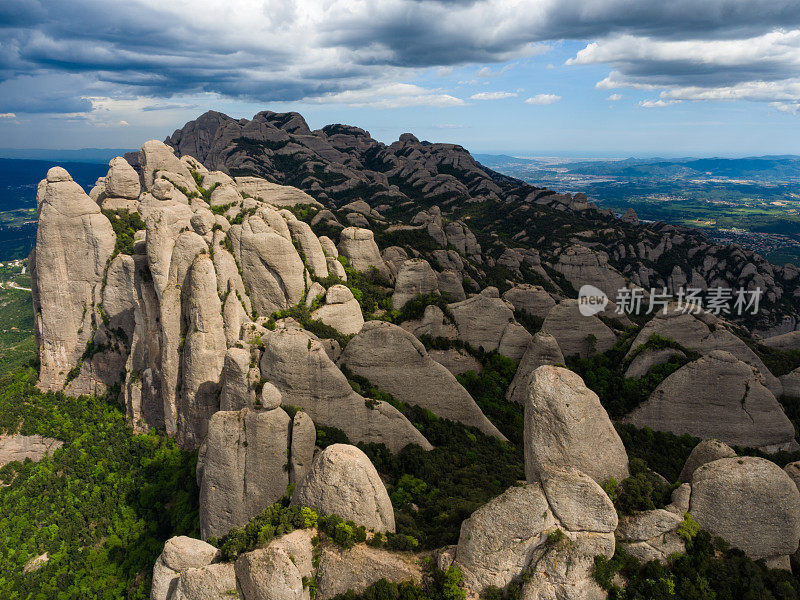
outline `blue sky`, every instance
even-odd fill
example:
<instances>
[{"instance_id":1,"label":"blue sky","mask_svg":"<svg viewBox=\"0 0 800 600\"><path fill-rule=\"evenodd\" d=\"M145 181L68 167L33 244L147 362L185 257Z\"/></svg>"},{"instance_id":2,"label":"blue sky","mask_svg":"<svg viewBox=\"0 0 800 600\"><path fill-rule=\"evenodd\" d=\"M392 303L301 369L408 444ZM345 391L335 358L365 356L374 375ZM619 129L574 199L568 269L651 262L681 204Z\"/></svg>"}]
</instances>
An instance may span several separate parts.
<instances>
[{"instance_id":1,"label":"blue sky","mask_svg":"<svg viewBox=\"0 0 800 600\"><path fill-rule=\"evenodd\" d=\"M4 0L0 5L0 147L33 148L136 147L149 138L161 138L210 108L244 119L263 109L301 112L313 128L336 122L358 125L387 143L409 130L421 139L459 143L474 152L602 157L779 154L800 152L800 4L794 0L558 0L225 0L125 0Z\"/></svg>"}]
</instances>

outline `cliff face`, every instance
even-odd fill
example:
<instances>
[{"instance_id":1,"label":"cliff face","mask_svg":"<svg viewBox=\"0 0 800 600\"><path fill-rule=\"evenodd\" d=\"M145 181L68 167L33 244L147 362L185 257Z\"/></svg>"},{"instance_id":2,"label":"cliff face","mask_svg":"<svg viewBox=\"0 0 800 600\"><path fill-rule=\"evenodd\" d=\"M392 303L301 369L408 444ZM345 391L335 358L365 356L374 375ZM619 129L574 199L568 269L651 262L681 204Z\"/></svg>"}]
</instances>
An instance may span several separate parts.
<instances>
[{"instance_id":1,"label":"cliff face","mask_svg":"<svg viewBox=\"0 0 800 600\"><path fill-rule=\"evenodd\" d=\"M325 340L326 346L292 320L269 318L275 313L307 301L309 288L326 291L315 279L328 282L328 259L319 238L287 208L310 207L319 210L318 202L298 190L251 178L238 182L222 172L210 172L192 157L177 158L169 147L155 140L144 145L137 158L140 175L115 158L108 173L87 196L62 168L52 168L39 188L39 234L32 260L38 346L42 366L39 387L48 390L65 390L68 394L99 393L118 388L130 420L139 428L162 427L185 448L197 448L206 436L209 419L222 408L232 411L263 406L260 395L266 376L280 383L292 406L302 408L316 421L345 430L352 440L376 441L398 450L411 441L429 448L428 442L397 409L382 402L369 403L353 391L327 353L339 353L337 341ZM335 319L340 310L352 311L353 295L345 288L350 304L330 292L327 304L318 301L335 322L352 326L352 319ZM120 169L142 186L135 197L118 197ZM334 400L351 406L346 413L333 407ZM328 255L337 251L327 239ZM132 185L120 186L131 196ZM357 263L358 248L349 254Z\"/></svg>"}]
</instances>

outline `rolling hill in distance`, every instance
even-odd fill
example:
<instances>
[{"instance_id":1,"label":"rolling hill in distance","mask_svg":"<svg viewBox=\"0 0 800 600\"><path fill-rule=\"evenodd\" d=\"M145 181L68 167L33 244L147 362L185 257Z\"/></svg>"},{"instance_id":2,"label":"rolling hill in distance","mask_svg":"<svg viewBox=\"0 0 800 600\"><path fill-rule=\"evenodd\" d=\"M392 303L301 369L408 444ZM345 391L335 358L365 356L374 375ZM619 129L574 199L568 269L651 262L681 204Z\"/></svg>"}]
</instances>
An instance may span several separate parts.
<instances>
[{"instance_id":1,"label":"rolling hill in distance","mask_svg":"<svg viewBox=\"0 0 800 600\"><path fill-rule=\"evenodd\" d=\"M697 227L705 231L711 239L724 243L738 243L761 254L776 264L797 263L800 255L800 157L791 155L732 158L630 158L615 160L598 160L477 154L475 158L488 167L530 183L565 191L582 192L599 205L622 213L632 207L641 219Z\"/></svg>"}]
</instances>

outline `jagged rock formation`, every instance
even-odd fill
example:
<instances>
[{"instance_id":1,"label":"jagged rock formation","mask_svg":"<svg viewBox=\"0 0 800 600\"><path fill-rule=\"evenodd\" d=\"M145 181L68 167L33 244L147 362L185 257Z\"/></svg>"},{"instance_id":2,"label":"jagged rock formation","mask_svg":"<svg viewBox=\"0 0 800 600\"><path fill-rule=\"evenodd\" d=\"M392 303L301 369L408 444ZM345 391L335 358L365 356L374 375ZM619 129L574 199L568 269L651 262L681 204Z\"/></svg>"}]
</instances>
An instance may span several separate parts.
<instances>
[{"instance_id":1,"label":"jagged rock formation","mask_svg":"<svg viewBox=\"0 0 800 600\"><path fill-rule=\"evenodd\" d=\"M641 223L631 210L618 220L611 211L599 209L582 194L558 194L491 171L478 163L460 146L420 141L409 133L389 146L376 141L363 129L339 124L312 131L298 113L262 112L247 120L237 120L217 112L208 112L177 131L166 140L180 155L194 156L211 168L229 173L240 180L249 175L301 188L330 210L325 222L384 229L387 206L404 214L403 230L423 235L439 248L421 251L424 257L473 280L483 279L487 270L499 266L519 284L526 273L536 273L536 280L525 283L547 284L567 296L570 288L588 283L614 294L619 284L628 281L647 290L665 287L675 293L680 286L764 289L761 314L740 319L764 334L782 333L798 325L798 270L778 267L742 247L712 244L698 230L659 223ZM448 255L450 251L472 262L459 264ZM507 234L507 239L496 238L496 231ZM598 279L584 282L582 276Z\"/></svg>"},{"instance_id":2,"label":"jagged rock formation","mask_svg":"<svg viewBox=\"0 0 800 600\"><path fill-rule=\"evenodd\" d=\"M674 553L682 553L686 550L684 542L677 533L678 528L684 520L684 513L678 513L665 509L657 509L641 512L621 518L617 532L617 537L624 546L626 552L635 557L644 564L652 560L664 562Z\"/></svg>"},{"instance_id":3,"label":"jagged rock formation","mask_svg":"<svg viewBox=\"0 0 800 600\"><path fill-rule=\"evenodd\" d=\"M632 321L608 311L601 318L580 316L574 291L587 283L613 296L619 287L760 287L765 290L762 315L681 315L673 308L649 321L632 344L628 376L640 376L675 354L703 357L672 374L631 417L659 429L681 430L688 418L698 429L690 433L773 450L793 445L794 430L775 399L783 390L794 395L796 372L777 379L739 334L783 332L798 325L800 271L775 267L741 248L710 245L699 232L661 224L640 224L633 213L617 219L585 198L531 187L483 168L458 146L421 142L409 134L387 147L356 128L334 125L312 132L298 114L262 113L250 122L210 113L171 136L170 146L151 140L127 160L116 157L89 196L60 168L51 169L38 191L39 234L31 261L42 388L74 394L103 392L119 385L121 402L136 429L163 428L187 449L200 448L201 523L204 538L241 525L296 484L292 502L349 518L379 532L394 530L393 506L373 464L353 446L332 445L315 458L315 423L341 429L352 442L379 443L396 453L410 443L431 450L431 444L399 409L356 394L343 372L345 366L402 400L503 438L451 373L479 367L477 347L522 361L507 398L525 403L526 485L510 489L465 521L455 556L473 593L520 577L525 598L600 598L603 594L589 575L595 554L613 555L616 513L597 482L628 476L627 454L598 399L575 374L551 365L608 350ZM800 538L797 490L769 468L707 442L694 450L668 508L633 515L616 532L636 557L662 560L681 545L675 532L685 512L755 557L783 567ZM157 565L159 598L307 598L307 577L318 575L320 600L351 589L362 590L377 579L421 581L417 560L362 546L344 551L323 545L319 567L313 567L310 532L302 532L241 556L235 565L218 563L205 545L184 551L166 548ZM430 306L400 327L372 319L400 320L398 310L419 294L449 296L449 305ZM654 334L677 341L684 349L640 350ZM781 350L798 346L793 332L765 343Z\"/></svg>"},{"instance_id":4,"label":"jagged rock formation","mask_svg":"<svg viewBox=\"0 0 800 600\"><path fill-rule=\"evenodd\" d=\"M399 310L409 301L419 295L427 295L439 291L439 283L436 273L424 259L410 259L402 263L397 273L393 298L393 307Z\"/></svg>"},{"instance_id":5,"label":"jagged rock formation","mask_svg":"<svg viewBox=\"0 0 800 600\"><path fill-rule=\"evenodd\" d=\"M616 298L618 290L625 288L628 283L622 275L608 264L608 256L604 253L595 251L584 246L576 245L567 248L561 253L553 268L562 274L575 290L579 290L581 286L589 282L601 290L611 299Z\"/></svg>"},{"instance_id":6,"label":"jagged rock formation","mask_svg":"<svg viewBox=\"0 0 800 600\"><path fill-rule=\"evenodd\" d=\"M108 174L88 197L63 168L52 168L38 193L39 226L37 248L31 260L41 372L39 387L73 394L100 393L119 383L127 415L138 430L164 427L184 448L197 449L205 438L209 421L216 412L270 407L284 395L287 403L304 408L312 419L344 430L353 440L385 443L396 452L410 442L431 448L422 435L394 408L382 402L370 407L353 391L326 352L338 357L338 344L303 331L299 326L274 332L265 326L270 315L309 301L313 318L347 335L356 333L363 323L362 307L349 288L336 283L347 278L331 238L317 235L287 207L307 206L319 209L319 203L301 191L249 176L235 180L223 172L209 171L192 157L178 158L167 145L150 140L132 160L112 159ZM352 228L343 232L339 244L352 267L366 269L376 265L387 278L390 274L370 231ZM312 306L316 297L322 298L320 306Z\"/></svg>"},{"instance_id":7,"label":"jagged rock formation","mask_svg":"<svg viewBox=\"0 0 800 600\"><path fill-rule=\"evenodd\" d=\"M503 299L511 303L515 310L522 311L534 316L544 319L556 303L552 297L543 287L529 284L519 284L506 291L503 295Z\"/></svg>"},{"instance_id":8,"label":"jagged rock formation","mask_svg":"<svg viewBox=\"0 0 800 600\"><path fill-rule=\"evenodd\" d=\"M623 445L597 395L585 386L580 376L564 368L551 366L541 366L529 377L528 394L525 403L525 465L526 477L529 482L539 481L542 473L555 467L574 467L589 475L596 481L602 483L611 478L621 481L629 476L628 458Z\"/></svg>"},{"instance_id":9,"label":"jagged rock formation","mask_svg":"<svg viewBox=\"0 0 800 600\"><path fill-rule=\"evenodd\" d=\"M303 409L315 422L337 427L345 432L351 441L383 443L392 451L398 451L411 442L430 450L430 444L424 437L397 409L386 403L378 401L368 403L363 397L353 391L346 378L330 358L320 342L310 337L301 329L283 328L272 331L264 331L261 338L264 344L260 365L262 375L279 388L286 404Z\"/></svg>"},{"instance_id":10,"label":"jagged rock formation","mask_svg":"<svg viewBox=\"0 0 800 600\"><path fill-rule=\"evenodd\" d=\"M382 532L393 532L395 528L394 511L388 494L377 472L367 456L356 447L342 444L333 444L317 455L305 476L298 484L292 497L292 504L311 507L325 514L334 514L370 529Z\"/></svg>"},{"instance_id":11,"label":"jagged rock formation","mask_svg":"<svg viewBox=\"0 0 800 600\"><path fill-rule=\"evenodd\" d=\"M794 427L773 395L764 385L760 373L753 367L737 359L729 352L717 350L683 367L669 376L657 387L648 400L633 411L625 420L641 427L647 426L657 430L668 431L678 434L688 433L696 437L715 437L729 444L764 448L771 451L784 448L791 449L796 447Z\"/></svg>"},{"instance_id":12,"label":"jagged rock formation","mask_svg":"<svg viewBox=\"0 0 800 600\"><path fill-rule=\"evenodd\" d=\"M349 342L340 359L351 371L368 379L371 383L388 392L401 401L423 407L442 417L476 427L487 434L505 440L505 436L486 418L471 396L447 369L429 357L425 348L414 336L398 326L379 321L372 321L365 324L360 333Z\"/></svg>"},{"instance_id":13,"label":"jagged rock formation","mask_svg":"<svg viewBox=\"0 0 800 600\"><path fill-rule=\"evenodd\" d=\"M341 255L345 257L353 268L359 271L368 272L372 269L376 269L379 274L387 280L392 280L392 273L384 261L374 240L374 233L368 229L353 227L348 227L341 232L338 250Z\"/></svg>"},{"instance_id":14,"label":"jagged rock formation","mask_svg":"<svg viewBox=\"0 0 800 600\"><path fill-rule=\"evenodd\" d=\"M48 438L37 435L25 436L27 435L0 435L0 467L15 461L23 462L27 459L37 462L46 456L52 455L56 450L62 447L63 442L52 438Z\"/></svg>"},{"instance_id":15,"label":"jagged rock formation","mask_svg":"<svg viewBox=\"0 0 800 600\"><path fill-rule=\"evenodd\" d=\"M82 361L88 343L92 340L96 325L101 320L96 300L101 297L104 271L114 249L116 237L110 223L95 203L62 167L53 167L48 171L47 178L39 184L37 195L38 228L36 249L31 260L32 288L35 317L35 330L41 363L39 385L42 390L58 390L68 382L73 393L90 393L103 390L104 365L97 361ZM81 372L67 381L76 365Z\"/></svg>"}]
</instances>

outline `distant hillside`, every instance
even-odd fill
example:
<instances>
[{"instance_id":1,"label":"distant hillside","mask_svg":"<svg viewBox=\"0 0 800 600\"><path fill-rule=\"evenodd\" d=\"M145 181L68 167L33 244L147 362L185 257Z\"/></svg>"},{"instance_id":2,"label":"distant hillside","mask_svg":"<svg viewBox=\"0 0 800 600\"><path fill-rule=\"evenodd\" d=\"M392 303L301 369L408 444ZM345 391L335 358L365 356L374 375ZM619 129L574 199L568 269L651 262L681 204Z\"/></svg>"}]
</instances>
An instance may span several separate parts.
<instances>
[{"instance_id":1,"label":"distant hillside","mask_svg":"<svg viewBox=\"0 0 800 600\"><path fill-rule=\"evenodd\" d=\"M130 150L126 149L93 148L75 149L26 149L0 148L0 157L12 159L55 161L61 162L65 161L72 162L97 163L107 164L113 157L121 155Z\"/></svg>"}]
</instances>

